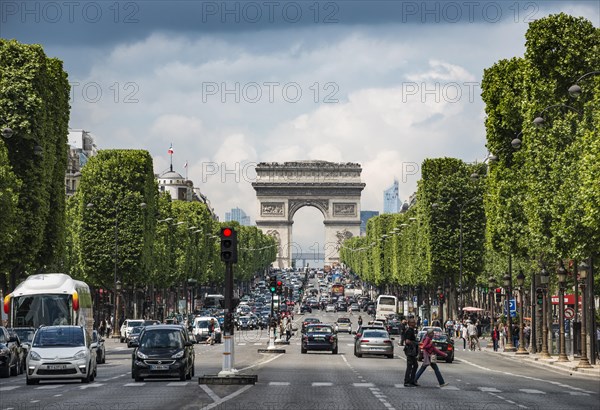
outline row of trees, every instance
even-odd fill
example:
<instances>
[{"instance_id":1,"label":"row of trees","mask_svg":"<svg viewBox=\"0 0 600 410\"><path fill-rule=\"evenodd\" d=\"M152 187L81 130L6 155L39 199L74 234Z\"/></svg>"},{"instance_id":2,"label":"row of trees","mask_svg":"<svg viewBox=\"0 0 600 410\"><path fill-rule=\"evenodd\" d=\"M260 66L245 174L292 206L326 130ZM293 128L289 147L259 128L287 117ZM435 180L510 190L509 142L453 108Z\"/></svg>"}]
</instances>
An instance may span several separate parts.
<instances>
[{"instance_id":1,"label":"row of trees","mask_svg":"<svg viewBox=\"0 0 600 410\"><path fill-rule=\"evenodd\" d=\"M150 285L154 288L166 288L190 279L202 284L220 284L224 277L224 267L220 261L215 236L221 227L203 203L174 201L165 193L159 194L151 157L148 152L136 150L106 150L90 160L82 172L80 189L67 203L65 196L65 177L68 153L69 94L70 87L61 61L47 57L39 45L25 45L17 42L0 39L0 130L13 130L1 133L0 144L0 288L4 295L29 274L40 272L65 272L84 280L96 288L113 288L115 275L128 289ZM257 228L235 225L239 232L240 256L235 272L237 281L246 281L273 262L276 254L275 239L262 234Z\"/></svg>"},{"instance_id":2,"label":"row of trees","mask_svg":"<svg viewBox=\"0 0 600 410\"><path fill-rule=\"evenodd\" d=\"M224 278L224 265L220 260L218 232L225 223L216 222L205 203L197 202L172 201L169 192L159 193L156 180L152 170L152 159L148 152L139 150L104 150L89 160L83 169L80 186L68 205L68 249L67 270L95 286L112 289L115 277L122 282L124 288L134 289L151 285L156 288L163 289L193 280L200 284L211 285L223 284ZM242 226L234 222L227 222L227 226L234 226L238 231L239 261L234 270L236 280L243 282L251 279L253 275L267 268L275 260L276 246L274 238L263 234L258 228Z\"/></svg>"},{"instance_id":3,"label":"row of trees","mask_svg":"<svg viewBox=\"0 0 600 410\"><path fill-rule=\"evenodd\" d=\"M61 61L46 56L39 45L24 45L12 40L0 39L0 130L12 129L12 135L3 133L0 143L0 287L3 291L13 287L26 273L60 265L65 248L65 191L64 182L67 163L67 144L69 113L69 83Z\"/></svg>"},{"instance_id":4,"label":"row of trees","mask_svg":"<svg viewBox=\"0 0 600 410\"><path fill-rule=\"evenodd\" d=\"M491 154L486 164L467 164L454 158L426 159L422 167L422 178L418 183L417 203L404 214L382 215L368 221L366 237L345 240L340 258L365 280L376 285L425 285L434 288L446 281L454 291L461 279L464 288L473 289L478 284L485 288L491 275L501 284L511 260L513 271L523 270L529 281L544 265L552 273L560 260L580 260L600 254L600 109L600 76L590 74L579 82L584 93L574 100L567 91L580 77L600 68L600 30L585 19L559 14L532 22L526 34L526 51L523 57L500 61L485 71L482 84L482 98L486 105L486 127L487 147ZM462 258L462 278L460 274L460 231L463 235ZM545 118L541 128L533 121L536 117Z\"/></svg>"}]
</instances>

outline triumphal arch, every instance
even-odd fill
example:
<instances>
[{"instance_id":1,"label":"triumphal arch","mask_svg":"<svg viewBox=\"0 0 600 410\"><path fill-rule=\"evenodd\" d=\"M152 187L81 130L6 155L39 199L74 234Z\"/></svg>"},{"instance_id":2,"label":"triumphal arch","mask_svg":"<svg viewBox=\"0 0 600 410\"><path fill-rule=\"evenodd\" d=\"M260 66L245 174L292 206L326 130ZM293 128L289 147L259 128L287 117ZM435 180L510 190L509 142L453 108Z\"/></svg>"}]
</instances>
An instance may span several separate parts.
<instances>
[{"instance_id":1,"label":"triumphal arch","mask_svg":"<svg viewBox=\"0 0 600 410\"><path fill-rule=\"evenodd\" d=\"M256 224L264 233L274 236L278 243L278 251L276 267L286 268L291 266L292 253L300 253L313 252L324 253L325 263L330 265L339 261L339 248L344 239L360 235L360 205L361 193L365 186L361 179L361 166L357 163L337 163L313 160L278 163L259 163L256 167L256 181L252 183L257 195L259 210ZM320 244L319 249L297 249L299 245L292 243L292 229L294 214L304 206L316 207L323 215L325 228L325 244Z\"/></svg>"}]
</instances>

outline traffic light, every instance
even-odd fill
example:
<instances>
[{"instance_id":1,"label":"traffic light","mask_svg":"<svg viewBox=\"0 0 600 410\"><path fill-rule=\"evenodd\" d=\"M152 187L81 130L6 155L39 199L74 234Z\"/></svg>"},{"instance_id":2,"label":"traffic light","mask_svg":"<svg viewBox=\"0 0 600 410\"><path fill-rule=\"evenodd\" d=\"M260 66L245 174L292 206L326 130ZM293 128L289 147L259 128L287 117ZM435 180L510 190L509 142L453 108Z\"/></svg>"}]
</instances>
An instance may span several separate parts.
<instances>
[{"instance_id":1,"label":"traffic light","mask_svg":"<svg viewBox=\"0 0 600 410\"><path fill-rule=\"evenodd\" d=\"M278 280L276 283L276 292L278 295L282 295L283 293L283 285L282 281Z\"/></svg>"},{"instance_id":2,"label":"traffic light","mask_svg":"<svg viewBox=\"0 0 600 410\"><path fill-rule=\"evenodd\" d=\"M269 289L271 293L271 294L275 294L277 290L277 280L275 276L271 276L269 280Z\"/></svg>"},{"instance_id":3,"label":"traffic light","mask_svg":"<svg viewBox=\"0 0 600 410\"><path fill-rule=\"evenodd\" d=\"M500 288L496 288L495 291L495 299L497 303L500 303L502 299L502 289Z\"/></svg>"},{"instance_id":4,"label":"traffic light","mask_svg":"<svg viewBox=\"0 0 600 410\"><path fill-rule=\"evenodd\" d=\"M541 289L537 289L536 292L537 300L537 304L541 306L543 305L543 291Z\"/></svg>"},{"instance_id":5,"label":"traffic light","mask_svg":"<svg viewBox=\"0 0 600 410\"><path fill-rule=\"evenodd\" d=\"M442 305L444 303L445 299L445 295L443 293L439 293L438 296L439 301Z\"/></svg>"},{"instance_id":6,"label":"traffic light","mask_svg":"<svg viewBox=\"0 0 600 410\"><path fill-rule=\"evenodd\" d=\"M237 232L233 228L225 227L221 229L221 261L228 263L237 263L238 258L237 253Z\"/></svg>"}]
</instances>

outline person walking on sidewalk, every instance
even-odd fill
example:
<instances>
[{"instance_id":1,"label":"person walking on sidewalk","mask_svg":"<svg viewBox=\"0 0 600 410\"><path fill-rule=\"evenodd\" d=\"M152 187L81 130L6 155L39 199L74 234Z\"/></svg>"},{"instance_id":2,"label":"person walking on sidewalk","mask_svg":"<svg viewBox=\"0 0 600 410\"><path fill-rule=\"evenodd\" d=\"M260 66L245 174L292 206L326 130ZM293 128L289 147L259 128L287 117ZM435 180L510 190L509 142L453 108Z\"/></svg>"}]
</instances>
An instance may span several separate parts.
<instances>
[{"instance_id":1,"label":"person walking on sidewalk","mask_svg":"<svg viewBox=\"0 0 600 410\"><path fill-rule=\"evenodd\" d=\"M496 353L498 350L498 343L500 335L500 334L497 327L492 328L491 337L493 344L493 349Z\"/></svg>"},{"instance_id":2,"label":"person walking on sidewalk","mask_svg":"<svg viewBox=\"0 0 600 410\"><path fill-rule=\"evenodd\" d=\"M428 366L431 366L434 371L440 387L446 386L447 384L444 380L442 375L437 364L437 355L444 357L448 355L436 348L433 342L434 330L429 330L424 340L422 345L423 359L422 365L416 374L414 384L418 386L418 380Z\"/></svg>"}]
</instances>

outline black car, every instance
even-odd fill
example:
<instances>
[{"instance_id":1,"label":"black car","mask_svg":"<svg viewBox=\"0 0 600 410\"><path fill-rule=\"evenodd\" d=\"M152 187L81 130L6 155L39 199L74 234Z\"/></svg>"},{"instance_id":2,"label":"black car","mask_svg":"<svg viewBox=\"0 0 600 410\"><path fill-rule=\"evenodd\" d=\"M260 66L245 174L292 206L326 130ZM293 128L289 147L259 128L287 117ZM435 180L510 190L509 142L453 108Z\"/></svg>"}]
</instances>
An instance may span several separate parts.
<instances>
[{"instance_id":1,"label":"black car","mask_svg":"<svg viewBox=\"0 0 600 410\"><path fill-rule=\"evenodd\" d=\"M389 334L398 335L402 334L401 333L401 322L398 320L388 320L386 327Z\"/></svg>"},{"instance_id":2,"label":"black car","mask_svg":"<svg viewBox=\"0 0 600 410\"><path fill-rule=\"evenodd\" d=\"M433 341L434 345L441 351L447 354L445 358L440 355L436 355L438 360L444 360L448 363L452 363L454 359L454 343L453 339L448 337L446 333L436 332L434 334ZM418 338L419 344L419 351L417 359L421 362L423 359L422 344L425 337L425 333L421 331Z\"/></svg>"},{"instance_id":3,"label":"black car","mask_svg":"<svg viewBox=\"0 0 600 410\"><path fill-rule=\"evenodd\" d=\"M31 327L18 327L16 328L8 328L9 333L13 331L17 334L25 355L26 357L31 345L35 332L35 328Z\"/></svg>"},{"instance_id":4,"label":"black car","mask_svg":"<svg viewBox=\"0 0 600 410\"><path fill-rule=\"evenodd\" d=\"M312 309L311 306L305 304L300 307L300 313L306 313L304 312L312 313Z\"/></svg>"},{"instance_id":5,"label":"black car","mask_svg":"<svg viewBox=\"0 0 600 410\"><path fill-rule=\"evenodd\" d=\"M301 349L301 354L306 354L308 350L327 351L331 351L333 355L338 353L338 342L337 335L331 325L319 323L314 324L308 324L302 338Z\"/></svg>"},{"instance_id":6,"label":"black car","mask_svg":"<svg viewBox=\"0 0 600 410\"><path fill-rule=\"evenodd\" d=\"M0 377L17 376L19 372L20 360L20 344L17 335L11 336L6 328L0 325Z\"/></svg>"},{"instance_id":7,"label":"black car","mask_svg":"<svg viewBox=\"0 0 600 410\"><path fill-rule=\"evenodd\" d=\"M152 325L144 328L138 340L132 343L134 349L132 357L132 377L137 381L142 381L147 377L177 377L182 381L191 379L194 375L194 361L195 355L192 342L188 338L186 331L182 326L174 325Z\"/></svg>"},{"instance_id":8,"label":"black car","mask_svg":"<svg viewBox=\"0 0 600 410\"><path fill-rule=\"evenodd\" d=\"M347 312L348 305L344 302L338 302L336 305L336 311L339 312Z\"/></svg>"}]
</instances>

